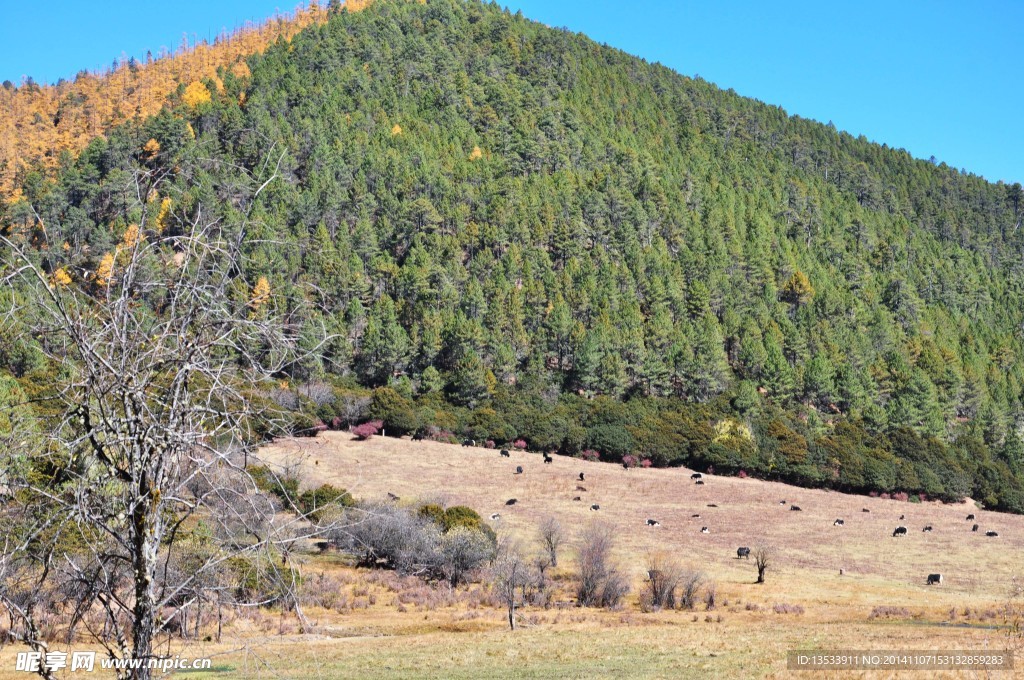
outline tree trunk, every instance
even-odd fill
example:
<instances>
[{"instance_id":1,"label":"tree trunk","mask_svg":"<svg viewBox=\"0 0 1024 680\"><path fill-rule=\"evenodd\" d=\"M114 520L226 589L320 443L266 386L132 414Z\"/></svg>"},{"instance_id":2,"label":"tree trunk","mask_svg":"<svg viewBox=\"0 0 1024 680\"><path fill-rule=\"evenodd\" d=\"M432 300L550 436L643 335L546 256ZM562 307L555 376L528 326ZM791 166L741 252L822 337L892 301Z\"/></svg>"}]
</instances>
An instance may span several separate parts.
<instances>
[{"instance_id":1,"label":"tree trunk","mask_svg":"<svg viewBox=\"0 0 1024 680\"><path fill-rule=\"evenodd\" d=\"M155 509L150 495L139 494L143 497L132 514L133 540L133 558L135 601L132 608L132 658L143 660L143 667L132 670L130 676L134 680L150 680L152 670L144 666L152 656L156 617L155 598L153 590L153 578L156 570L157 552L156 525Z\"/></svg>"},{"instance_id":2,"label":"tree trunk","mask_svg":"<svg viewBox=\"0 0 1024 680\"><path fill-rule=\"evenodd\" d=\"M508 613L508 619L511 630L515 631L515 608L514 604L509 606Z\"/></svg>"}]
</instances>

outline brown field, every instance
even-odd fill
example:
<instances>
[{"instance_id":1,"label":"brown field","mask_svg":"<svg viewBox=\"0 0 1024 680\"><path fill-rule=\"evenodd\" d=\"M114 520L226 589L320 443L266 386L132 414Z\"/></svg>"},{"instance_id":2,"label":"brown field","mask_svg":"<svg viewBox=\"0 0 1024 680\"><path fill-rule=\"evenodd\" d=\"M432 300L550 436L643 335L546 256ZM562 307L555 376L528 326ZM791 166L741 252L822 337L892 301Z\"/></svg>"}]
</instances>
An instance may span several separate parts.
<instances>
[{"instance_id":1,"label":"brown field","mask_svg":"<svg viewBox=\"0 0 1024 680\"><path fill-rule=\"evenodd\" d=\"M1024 518L979 510L972 502L954 505L903 502L799 488L772 482L705 475L705 485L694 485L687 469L630 469L556 456L552 464L544 465L539 454L513 452L506 460L494 450L376 437L363 443L334 431L313 439L281 441L261 452L266 461L296 470L306 487L330 482L365 500L383 500L389 491L407 502L437 501L471 506L483 515L502 514L492 527L532 548L536 524L549 515L557 515L572 535L595 518L615 526L619 539L616 556L632 578L633 591L620 611L582 609L571 605L522 609L523 627L510 633L501 610L478 583L452 594L446 586L431 586L387 572L371 572L347 567L339 556L305 556L302 568L308 579L325 572L332 602L307 609L310 627L300 631L295 618L258 610L231 620L222 644L195 643L181 649L184 656L214 656L215 672L179 674L189 678L683 678L818 677L813 673L786 670L787 650L983 650L1024 649L1014 625L1022 620L1014 593L1024 537ZM642 612L637 597L644 584L646 554L661 550L705 571L716 582L718 606L713 610ZM1011 672L862 671L819 675L864 678L1012 677ZM763 543L778 547L778 565L759 586L753 561L736 559L736 547ZM571 599L572 545L555 574L560 599ZM0 677L27 677L13 672L15 647L0 650ZM933 571L944 574L942 586L925 586L925 576ZM776 604L799 605L804 613L776 613ZM975 534L965 516L973 512L981 529ZM907 537L891 537L898 524L908 527ZM646 518L659 520L661 527L647 528ZM832 527L836 517L845 519L846 527ZM996 539L983 536L988 529L1000 532ZM512 475L517 464L525 467L524 475Z\"/></svg>"}]
</instances>

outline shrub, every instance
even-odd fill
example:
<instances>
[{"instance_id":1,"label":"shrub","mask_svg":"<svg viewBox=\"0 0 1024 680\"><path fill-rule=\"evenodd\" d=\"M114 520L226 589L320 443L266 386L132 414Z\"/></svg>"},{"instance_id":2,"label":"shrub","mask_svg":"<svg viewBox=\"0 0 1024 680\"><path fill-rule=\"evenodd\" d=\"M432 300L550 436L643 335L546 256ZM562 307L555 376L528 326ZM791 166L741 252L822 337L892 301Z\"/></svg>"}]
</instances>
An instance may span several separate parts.
<instances>
[{"instance_id":1,"label":"shrub","mask_svg":"<svg viewBox=\"0 0 1024 680\"><path fill-rule=\"evenodd\" d=\"M496 444L494 440L492 439L488 439L485 443L485 448L489 449L493 449L496 448Z\"/></svg>"},{"instance_id":2,"label":"shrub","mask_svg":"<svg viewBox=\"0 0 1024 680\"><path fill-rule=\"evenodd\" d=\"M748 476L746 472L742 469L740 469L737 475L740 479L746 479Z\"/></svg>"},{"instance_id":3,"label":"shrub","mask_svg":"<svg viewBox=\"0 0 1024 680\"><path fill-rule=\"evenodd\" d=\"M525 440L521 439L517 439L512 444L513 448L520 450L526 450L527 444Z\"/></svg>"},{"instance_id":4,"label":"shrub","mask_svg":"<svg viewBox=\"0 0 1024 680\"><path fill-rule=\"evenodd\" d=\"M425 504L418 509L418 515L428 519L440 528L444 524L445 510L440 504Z\"/></svg>"},{"instance_id":5,"label":"shrub","mask_svg":"<svg viewBox=\"0 0 1024 680\"><path fill-rule=\"evenodd\" d=\"M598 451L591 449L587 449L580 452L580 457L586 460L595 462L600 460L600 455Z\"/></svg>"},{"instance_id":6,"label":"shrub","mask_svg":"<svg viewBox=\"0 0 1024 680\"><path fill-rule=\"evenodd\" d=\"M635 439L623 426L603 424L588 428L588 442L590 447L598 450L610 456L612 460L620 460L626 455L631 453L636 445Z\"/></svg>"},{"instance_id":7,"label":"shrub","mask_svg":"<svg viewBox=\"0 0 1024 680\"><path fill-rule=\"evenodd\" d=\"M275 473L269 468L265 466L251 466L248 471L256 487L260 490L275 496L288 506L295 502L298 495L299 482L297 478L289 475Z\"/></svg>"},{"instance_id":8,"label":"shrub","mask_svg":"<svg viewBox=\"0 0 1024 680\"><path fill-rule=\"evenodd\" d=\"M636 467L638 462L636 457L630 454L626 454L628 455L623 456L621 461L624 466L628 468Z\"/></svg>"},{"instance_id":9,"label":"shrub","mask_svg":"<svg viewBox=\"0 0 1024 680\"><path fill-rule=\"evenodd\" d=\"M700 596L701 590L706 581L706 577L704 573L697 570L688 569L681 573L679 582L680 586L680 594L679 601L682 608L690 610L695 608Z\"/></svg>"},{"instance_id":10,"label":"shrub","mask_svg":"<svg viewBox=\"0 0 1024 680\"><path fill-rule=\"evenodd\" d=\"M351 429L352 434L354 434L358 440L363 441L379 433L382 427L383 423L381 420L371 420L356 426Z\"/></svg>"},{"instance_id":11,"label":"shrub","mask_svg":"<svg viewBox=\"0 0 1024 680\"><path fill-rule=\"evenodd\" d=\"M403 396L393 389L385 387L373 391L370 408L370 412L374 418L382 420L387 429L395 435L399 436L416 431L419 425L417 413L411 400Z\"/></svg>"},{"instance_id":12,"label":"shrub","mask_svg":"<svg viewBox=\"0 0 1024 680\"><path fill-rule=\"evenodd\" d=\"M354 500L346 490L335 487L329 484L324 484L317 488L302 492L298 498L297 504L300 510L309 516L311 520L317 521L322 518L324 510L332 508L354 507Z\"/></svg>"},{"instance_id":13,"label":"shrub","mask_svg":"<svg viewBox=\"0 0 1024 680\"><path fill-rule=\"evenodd\" d=\"M793 605L785 603L778 603L773 606L773 611L777 614L795 614L799 615L804 613L804 608L800 605Z\"/></svg>"},{"instance_id":14,"label":"shrub","mask_svg":"<svg viewBox=\"0 0 1024 680\"><path fill-rule=\"evenodd\" d=\"M653 463L652 462L649 458L645 458L640 461L640 466L645 469L648 468L652 467Z\"/></svg>"},{"instance_id":15,"label":"shrub","mask_svg":"<svg viewBox=\"0 0 1024 680\"><path fill-rule=\"evenodd\" d=\"M877 618L911 618L911 613L906 607L884 606L875 606L868 617L870 621Z\"/></svg>"},{"instance_id":16,"label":"shrub","mask_svg":"<svg viewBox=\"0 0 1024 680\"><path fill-rule=\"evenodd\" d=\"M620 571L611 561L611 552L613 545L613 530L606 525L596 523L591 525L585 530L581 539L577 557L579 568L579 581L577 589L577 603L582 606L590 606L613 607L618 605L629 589L626 579Z\"/></svg>"},{"instance_id":17,"label":"shrub","mask_svg":"<svg viewBox=\"0 0 1024 680\"><path fill-rule=\"evenodd\" d=\"M648 557L647 566L648 581L646 583L648 590L644 603L652 609L663 608L674 608L676 604L676 593L682 574L682 570L677 562L662 554L656 554Z\"/></svg>"},{"instance_id":18,"label":"shrub","mask_svg":"<svg viewBox=\"0 0 1024 680\"><path fill-rule=\"evenodd\" d=\"M909 501L909 494L905 492L896 492L891 495L894 500L905 502Z\"/></svg>"}]
</instances>

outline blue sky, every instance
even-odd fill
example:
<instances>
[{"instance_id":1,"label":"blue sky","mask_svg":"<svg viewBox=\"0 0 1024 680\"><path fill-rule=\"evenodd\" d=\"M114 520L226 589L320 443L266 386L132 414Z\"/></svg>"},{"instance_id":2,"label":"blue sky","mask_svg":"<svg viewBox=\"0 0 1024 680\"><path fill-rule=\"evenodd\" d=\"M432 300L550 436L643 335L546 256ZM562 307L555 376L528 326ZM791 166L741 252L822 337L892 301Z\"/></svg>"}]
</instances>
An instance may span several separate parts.
<instances>
[{"instance_id":1,"label":"blue sky","mask_svg":"<svg viewBox=\"0 0 1024 680\"><path fill-rule=\"evenodd\" d=\"M600 0L504 0L510 8L551 26L563 26L691 76L697 74L720 86L785 108L789 113L836 124L838 128L910 151L915 157L936 159L994 180L1024 181L1024 32L1024 2L997 0L970 2L899 0L848 3L808 2L642 0L631 2ZM183 34L211 38L224 29L290 9L294 5L256 0L181 1L158 3L117 0L98 2L4 2L0 32L0 79L20 80L25 74L47 82L74 75L80 69L104 66L123 54L141 56L180 44Z\"/></svg>"}]
</instances>

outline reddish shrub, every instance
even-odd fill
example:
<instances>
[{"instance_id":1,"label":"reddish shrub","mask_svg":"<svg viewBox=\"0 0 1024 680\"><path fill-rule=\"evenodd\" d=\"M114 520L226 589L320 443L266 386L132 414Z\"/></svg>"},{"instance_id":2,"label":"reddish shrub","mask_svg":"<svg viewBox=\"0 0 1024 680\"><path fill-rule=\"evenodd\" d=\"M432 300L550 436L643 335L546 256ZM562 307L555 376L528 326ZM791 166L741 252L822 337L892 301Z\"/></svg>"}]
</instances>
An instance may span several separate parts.
<instances>
[{"instance_id":1,"label":"reddish shrub","mask_svg":"<svg viewBox=\"0 0 1024 680\"><path fill-rule=\"evenodd\" d=\"M885 499L886 500L890 499L890 494L888 493L882 493L880 496L881 499Z\"/></svg>"},{"instance_id":2,"label":"reddish shrub","mask_svg":"<svg viewBox=\"0 0 1024 680\"><path fill-rule=\"evenodd\" d=\"M877 491L870 491L869 494L870 497L875 498L879 497L879 495Z\"/></svg>"},{"instance_id":3,"label":"reddish shrub","mask_svg":"<svg viewBox=\"0 0 1024 680\"><path fill-rule=\"evenodd\" d=\"M497 446L496 445L494 440L488 439L485 443L485 448L489 449L493 449Z\"/></svg>"},{"instance_id":4,"label":"reddish shrub","mask_svg":"<svg viewBox=\"0 0 1024 680\"><path fill-rule=\"evenodd\" d=\"M899 501L907 502L909 499L909 495L905 492L897 492L892 494L892 498Z\"/></svg>"},{"instance_id":5,"label":"reddish shrub","mask_svg":"<svg viewBox=\"0 0 1024 680\"><path fill-rule=\"evenodd\" d=\"M927 495L924 493L920 493L918 494L919 500L923 502L927 500Z\"/></svg>"},{"instance_id":6,"label":"reddish shrub","mask_svg":"<svg viewBox=\"0 0 1024 680\"><path fill-rule=\"evenodd\" d=\"M640 466L644 468L648 468L652 467L653 464L651 460L647 458L640 460Z\"/></svg>"},{"instance_id":7,"label":"reddish shrub","mask_svg":"<svg viewBox=\"0 0 1024 680\"><path fill-rule=\"evenodd\" d=\"M580 457L585 460L592 461L600 461L600 454L595 450L591 449L587 449L580 452Z\"/></svg>"},{"instance_id":8,"label":"reddish shrub","mask_svg":"<svg viewBox=\"0 0 1024 680\"><path fill-rule=\"evenodd\" d=\"M520 450L524 450L527 448L527 444L524 439L519 439L513 442L513 448Z\"/></svg>"},{"instance_id":9,"label":"reddish shrub","mask_svg":"<svg viewBox=\"0 0 1024 680\"><path fill-rule=\"evenodd\" d=\"M748 476L747 474L744 470L740 469L737 476L742 479L746 479Z\"/></svg>"},{"instance_id":10,"label":"reddish shrub","mask_svg":"<svg viewBox=\"0 0 1024 680\"><path fill-rule=\"evenodd\" d=\"M622 457L622 462L625 467L629 468L637 466L638 462L637 458L631 454L627 454Z\"/></svg>"},{"instance_id":11,"label":"reddish shrub","mask_svg":"<svg viewBox=\"0 0 1024 680\"><path fill-rule=\"evenodd\" d=\"M715 470L713 465L709 465L706 471L708 475L709 474L714 474Z\"/></svg>"},{"instance_id":12,"label":"reddish shrub","mask_svg":"<svg viewBox=\"0 0 1024 680\"><path fill-rule=\"evenodd\" d=\"M383 424L382 420L373 420L361 424L351 428L351 431L359 441L365 440L379 433Z\"/></svg>"}]
</instances>

